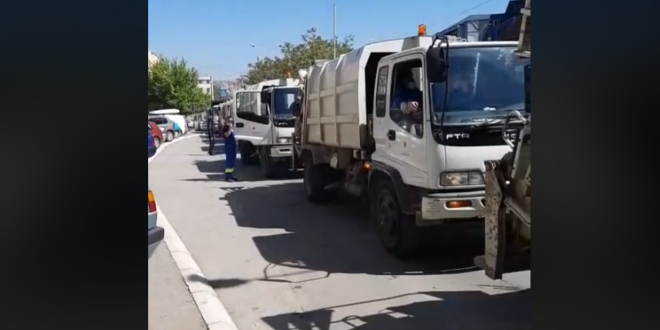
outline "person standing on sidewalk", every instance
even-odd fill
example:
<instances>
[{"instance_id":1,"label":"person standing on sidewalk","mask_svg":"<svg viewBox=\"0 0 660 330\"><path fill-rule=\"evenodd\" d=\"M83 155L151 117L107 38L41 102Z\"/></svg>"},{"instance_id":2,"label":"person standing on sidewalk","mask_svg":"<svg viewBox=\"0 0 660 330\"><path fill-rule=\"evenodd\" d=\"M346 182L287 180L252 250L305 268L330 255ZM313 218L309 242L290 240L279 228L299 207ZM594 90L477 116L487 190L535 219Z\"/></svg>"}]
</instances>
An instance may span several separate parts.
<instances>
[{"instance_id":1,"label":"person standing on sidewalk","mask_svg":"<svg viewBox=\"0 0 660 330\"><path fill-rule=\"evenodd\" d=\"M237 155L237 143L233 131L229 125L224 125L222 129L222 133L224 138L224 147L226 159L225 160L225 181L238 181L234 174L235 167Z\"/></svg>"},{"instance_id":2,"label":"person standing on sidewalk","mask_svg":"<svg viewBox=\"0 0 660 330\"><path fill-rule=\"evenodd\" d=\"M208 154L213 156L214 152L215 142L215 138L213 126L213 120L211 115L207 116L207 131L209 142L209 147Z\"/></svg>"}]
</instances>

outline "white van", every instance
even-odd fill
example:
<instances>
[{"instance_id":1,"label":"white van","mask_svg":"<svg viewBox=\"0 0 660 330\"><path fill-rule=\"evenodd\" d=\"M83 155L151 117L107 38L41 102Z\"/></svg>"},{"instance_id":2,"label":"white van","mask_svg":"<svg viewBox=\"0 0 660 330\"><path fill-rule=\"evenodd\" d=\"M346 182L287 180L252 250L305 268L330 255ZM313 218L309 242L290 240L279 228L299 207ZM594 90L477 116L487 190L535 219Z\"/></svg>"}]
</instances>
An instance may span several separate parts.
<instances>
[{"instance_id":1,"label":"white van","mask_svg":"<svg viewBox=\"0 0 660 330\"><path fill-rule=\"evenodd\" d=\"M167 118L171 120L176 123L180 130L180 132L175 132L175 137L177 137L187 133L189 129L188 128L186 120L184 116L180 114L180 110L176 109L163 109L159 110L149 111L149 117L162 116Z\"/></svg>"}]
</instances>

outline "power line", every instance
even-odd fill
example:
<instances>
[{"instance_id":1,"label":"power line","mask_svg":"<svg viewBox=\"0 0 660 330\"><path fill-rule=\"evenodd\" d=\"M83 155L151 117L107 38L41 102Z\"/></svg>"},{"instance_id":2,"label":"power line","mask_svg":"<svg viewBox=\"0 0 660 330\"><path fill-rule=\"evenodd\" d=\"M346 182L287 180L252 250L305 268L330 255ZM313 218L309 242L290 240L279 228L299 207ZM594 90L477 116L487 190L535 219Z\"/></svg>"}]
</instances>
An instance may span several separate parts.
<instances>
[{"instance_id":1,"label":"power line","mask_svg":"<svg viewBox=\"0 0 660 330\"><path fill-rule=\"evenodd\" d=\"M467 13L493 1L494 0L485 0L479 4L469 9L463 11L457 14L457 15L461 15Z\"/></svg>"}]
</instances>

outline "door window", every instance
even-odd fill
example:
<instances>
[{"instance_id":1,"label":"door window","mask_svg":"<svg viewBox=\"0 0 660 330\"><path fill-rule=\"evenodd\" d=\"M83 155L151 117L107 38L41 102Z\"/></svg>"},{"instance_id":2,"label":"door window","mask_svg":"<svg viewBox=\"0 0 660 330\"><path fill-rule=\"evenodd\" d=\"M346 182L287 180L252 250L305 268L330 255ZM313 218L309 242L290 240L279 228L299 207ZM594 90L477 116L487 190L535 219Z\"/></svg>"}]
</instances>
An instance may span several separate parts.
<instances>
[{"instance_id":1,"label":"door window","mask_svg":"<svg viewBox=\"0 0 660 330\"><path fill-rule=\"evenodd\" d=\"M387 89L388 83L389 69L388 65L380 68L378 73L377 80L376 100L375 103L376 110L375 112L376 116L380 118L385 117L387 110Z\"/></svg>"},{"instance_id":2,"label":"door window","mask_svg":"<svg viewBox=\"0 0 660 330\"><path fill-rule=\"evenodd\" d=\"M423 137L423 90L422 92L423 81L422 61L418 59L406 61L397 63L393 66L390 90L391 100L389 116L391 120L406 131L418 137Z\"/></svg>"}]
</instances>

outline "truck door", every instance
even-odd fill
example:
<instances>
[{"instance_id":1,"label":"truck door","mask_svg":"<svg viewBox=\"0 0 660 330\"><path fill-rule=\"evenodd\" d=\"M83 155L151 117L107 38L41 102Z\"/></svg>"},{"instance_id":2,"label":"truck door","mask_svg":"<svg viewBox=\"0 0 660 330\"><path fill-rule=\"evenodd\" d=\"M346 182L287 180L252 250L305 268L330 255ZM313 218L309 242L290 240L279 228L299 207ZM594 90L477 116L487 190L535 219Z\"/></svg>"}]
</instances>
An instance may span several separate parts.
<instances>
[{"instance_id":1,"label":"truck door","mask_svg":"<svg viewBox=\"0 0 660 330\"><path fill-rule=\"evenodd\" d=\"M424 107L423 80L424 75L423 64L423 57L420 53L411 55L382 63L379 69L377 79L377 87L375 98L374 138L376 143L376 151L372 159L381 161L397 169L402 175L404 182L411 185L420 186L427 186L427 160L425 135L429 133L424 131L424 118L427 117ZM419 103L419 110L413 114L405 114L400 107L401 101L411 102L415 101ZM416 82L415 87L405 90L404 78L411 73ZM389 84L383 86L384 82Z\"/></svg>"},{"instance_id":2,"label":"truck door","mask_svg":"<svg viewBox=\"0 0 660 330\"><path fill-rule=\"evenodd\" d=\"M234 121L236 138L239 140L248 141L255 145L265 144L269 139L271 133L270 130L271 126L269 116L263 109L260 99L260 91L239 91L235 93L235 102Z\"/></svg>"}]
</instances>

